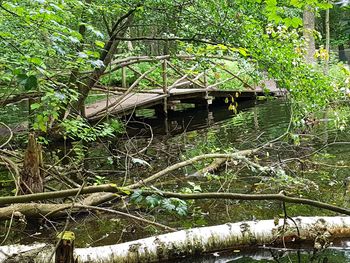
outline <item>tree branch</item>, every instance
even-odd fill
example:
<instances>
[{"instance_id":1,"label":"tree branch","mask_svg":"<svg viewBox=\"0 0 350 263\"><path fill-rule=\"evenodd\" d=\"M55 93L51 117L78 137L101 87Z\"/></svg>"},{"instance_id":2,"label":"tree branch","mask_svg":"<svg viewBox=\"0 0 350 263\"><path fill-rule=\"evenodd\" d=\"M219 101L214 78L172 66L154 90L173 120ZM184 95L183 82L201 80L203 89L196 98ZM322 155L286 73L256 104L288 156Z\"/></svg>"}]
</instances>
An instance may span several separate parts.
<instances>
[{"instance_id":1,"label":"tree branch","mask_svg":"<svg viewBox=\"0 0 350 263\"><path fill-rule=\"evenodd\" d=\"M153 195L158 195L167 198L178 198L184 200L225 199L229 200L266 201L270 200L290 203L307 205L347 215L350 215L350 209L345 208L310 199L287 196L281 193L277 194L252 194L230 193L217 192L199 193L187 194L149 190L137 190L124 188L120 188L112 184L106 185L92 186L81 189L79 188L67 190L58 191L50 193L44 193L30 194L23 196L0 197L0 204L11 204L28 202L73 196L77 194L81 190L81 194L101 192L108 192L115 193L114 196L126 196L137 191L141 191L142 195L146 196ZM13 213L22 214L26 216L40 216L40 212L50 213L70 208L72 204L48 204L28 203L24 205L13 205L8 207L0 208L0 218L4 218L11 215Z\"/></svg>"},{"instance_id":2,"label":"tree branch","mask_svg":"<svg viewBox=\"0 0 350 263\"><path fill-rule=\"evenodd\" d=\"M156 37L158 36L150 37L146 36L143 36L139 37L117 37L113 38L116 40L125 41L176 41L191 42L195 42L213 45L221 44L213 41L202 39L198 39L194 37L189 38L175 37Z\"/></svg>"}]
</instances>

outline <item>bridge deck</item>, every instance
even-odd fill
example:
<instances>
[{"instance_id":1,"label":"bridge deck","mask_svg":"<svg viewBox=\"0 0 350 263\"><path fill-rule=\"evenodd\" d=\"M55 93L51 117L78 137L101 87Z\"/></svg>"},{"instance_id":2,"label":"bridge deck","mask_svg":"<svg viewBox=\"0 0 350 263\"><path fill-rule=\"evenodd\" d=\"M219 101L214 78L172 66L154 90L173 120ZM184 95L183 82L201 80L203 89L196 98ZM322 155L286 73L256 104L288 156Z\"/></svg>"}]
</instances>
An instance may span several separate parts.
<instances>
[{"instance_id":1,"label":"bridge deck","mask_svg":"<svg viewBox=\"0 0 350 263\"><path fill-rule=\"evenodd\" d=\"M129 114L139 108L148 107L161 103L161 101L168 96L163 94L145 93L131 93L126 96L122 101L115 106L109 109L108 111L116 115L121 115L121 116ZM116 102L119 96L111 96L109 99L107 104L107 100L99 101L90 105L86 106L85 113L88 119L91 117L102 110L108 105L111 105Z\"/></svg>"}]
</instances>

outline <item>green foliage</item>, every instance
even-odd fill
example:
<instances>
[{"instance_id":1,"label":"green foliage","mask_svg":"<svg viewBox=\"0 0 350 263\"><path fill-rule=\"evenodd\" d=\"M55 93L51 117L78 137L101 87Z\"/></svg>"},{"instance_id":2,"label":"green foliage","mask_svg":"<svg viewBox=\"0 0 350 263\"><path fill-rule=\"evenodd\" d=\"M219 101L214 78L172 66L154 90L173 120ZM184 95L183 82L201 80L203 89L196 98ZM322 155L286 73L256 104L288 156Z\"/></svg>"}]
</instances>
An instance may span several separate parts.
<instances>
[{"instance_id":1,"label":"green foliage","mask_svg":"<svg viewBox=\"0 0 350 263\"><path fill-rule=\"evenodd\" d=\"M327 1L315 0L300 1L252 0L248 1L198 0L180 4L175 1L163 0L131 1L127 4L123 1L92 1L92 3L76 0L61 1L47 0L37 1L23 0L1 1L0 18L0 42L2 46L0 61L0 88L3 93L20 94L27 91L37 91L45 93L40 103L31 104L35 115L34 129L45 132L54 123L59 123L63 112L69 104L77 100L80 91L89 78L87 74L96 69L108 69L110 65L104 65L104 49L109 37L111 27L122 15L136 7L132 23L126 34L132 36L142 34L150 36L185 39L190 41L136 41L131 49L125 41L118 44L118 55L112 54L115 58L123 58L134 55L183 54L197 55L197 61L186 61L186 65L178 62L178 66L186 72L196 63L200 65L198 70L208 69L212 66L206 56L227 56L236 62L218 61L219 66L213 69L209 83L232 77L222 69L227 69L240 76L248 84L259 84L261 79L271 78L276 79L280 87L287 89L294 104L295 122L299 122L310 112L322 111L327 104L344 96L344 76L334 75L325 76L321 67L312 67L304 63L305 45L301 28L302 24L302 12L307 6L317 11L333 7ZM60 126L67 129L66 136L92 141L98 136L111 136L114 128L98 126L93 129L86 123L72 119L66 121ZM101 83L119 85L121 81L120 71L115 71L101 79ZM245 84L236 78L218 87L225 89L232 88L243 89ZM159 68L149 75L155 82L162 83L161 72ZM142 63L134 68L143 73L152 67L154 63ZM127 70L127 82L130 83L138 78L138 74ZM139 84L143 88L152 88L156 85L148 80L144 80ZM177 78L173 71L169 68L169 82ZM235 112L237 106L233 100L229 107ZM319 54L320 64L324 64L320 49ZM161 5L163 12L158 12Z\"/></svg>"},{"instance_id":2,"label":"green foliage","mask_svg":"<svg viewBox=\"0 0 350 263\"><path fill-rule=\"evenodd\" d=\"M272 193L284 190L291 194L309 193L309 192L320 189L316 181L294 176L285 172L285 171L281 169L277 169L275 175L275 176L267 178L255 184L256 191L260 191L264 189L265 193L267 191Z\"/></svg>"},{"instance_id":3,"label":"green foliage","mask_svg":"<svg viewBox=\"0 0 350 263\"><path fill-rule=\"evenodd\" d=\"M87 122L80 118L75 119L67 119L62 122L61 125L64 129L65 134L64 135L73 139L77 139L89 142L95 141L99 137L113 137L117 134L123 132L123 125L118 120L113 120L109 123L98 124L93 127Z\"/></svg>"},{"instance_id":4,"label":"green foliage","mask_svg":"<svg viewBox=\"0 0 350 263\"><path fill-rule=\"evenodd\" d=\"M87 151L87 147L80 141L76 142L73 142L73 152L75 156L74 155L73 163L78 166L82 164L85 158L86 153Z\"/></svg>"},{"instance_id":5,"label":"green foliage","mask_svg":"<svg viewBox=\"0 0 350 263\"><path fill-rule=\"evenodd\" d=\"M135 191L131 196L131 201L136 204L139 205L143 205L150 208L157 208L171 214L176 214L180 216L186 216L188 212L188 207L186 202L180 199L176 198L163 198L162 196L158 195L150 195L146 197L145 198L142 194L142 190L138 191Z\"/></svg>"},{"instance_id":6,"label":"green foliage","mask_svg":"<svg viewBox=\"0 0 350 263\"><path fill-rule=\"evenodd\" d=\"M187 194L193 193L197 193L202 192L201 186L193 182L188 181L187 183L192 187L185 187L181 189L181 192L184 193L189 193Z\"/></svg>"},{"instance_id":7,"label":"green foliage","mask_svg":"<svg viewBox=\"0 0 350 263\"><path fill-rule=\"evenodd\" d=\"M65 105L69 102L77 100L78 94L76 91L69 89L62 89L58 91L53 88L47 88L43 97L42 97L40 102L34 103L30 105L32 111L36 111L35 121L33 125L34 129L39 131L46 132L52 123L58 120L60 111L63 110Z\"/></svg>"},{"instance_id":8,"label":"green foliage","mask_svg":"<svg viewBox=\"0 0 350 263\"><path fill-rule=\"evenodd\" d=\"M95 175L93 179L94 181L93 185L94 184L95 185L100 185L105 184L109 182L110 181L103 176Z\"/></svg>"},{"instance_id":9,"label":"green foliage","mask_svg":"<svg viewBox=\"0 0 350 263\"><path fill-rule=\"evenodd\" d=\"M32 75L22 74L17 75L17 76L19 83L19 84L23 86L25 90L30 90L39 88L38 87L38 80L36 76Z\"/></svg>"}]
</instances>

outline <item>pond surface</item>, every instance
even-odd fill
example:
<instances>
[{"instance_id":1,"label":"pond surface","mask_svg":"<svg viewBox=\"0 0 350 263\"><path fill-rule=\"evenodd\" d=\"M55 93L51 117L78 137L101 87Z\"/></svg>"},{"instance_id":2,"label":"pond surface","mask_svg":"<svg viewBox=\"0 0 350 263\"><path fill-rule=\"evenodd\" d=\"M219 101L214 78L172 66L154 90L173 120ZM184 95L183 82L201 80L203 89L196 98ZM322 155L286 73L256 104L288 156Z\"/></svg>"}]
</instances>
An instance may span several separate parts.
<instances>
[{"instance_id":1,"label":"pond surface","mask_svg":"<svg viewBox=\"0 0 350 263\"><path fill-rule=\"evenodd\" d=\"M317 263L346 263L350 262L350 250L337 247L329 248L321 252L316 252L311 249L284 249L282 248L258 249L250 251L227 253L217 253L201 258L190 258L177 261L179 263L231 263L231 262L238 263L253 263L257 262L262 263L308 263L312 262Z\"/></svg>"},{"instance_id":2,"label":"pond surface","mask_svg":"<svg viewBox=\"0 0 350 263\"><path fill-rule=\"evenodd\" d=\"M283 100L269 100L262 102L240 102L238 115L228 110L228 106L224 104L207 108L187 108L170 113L167 119L155 118L150 111L139 112L129 120L127 135L104 143L96 143L86 150L85 169L94 171L95 177L88 180L92 183L114 182L120 185L126 185L155 173L169 165L197 155L214 152L229 152L257 147L285 133L289 124L290 111L288 106ZM219 171L205 176L191 176L199 169L210 163L206 161L171 173L154 184L157 188L174 191L192 191L196 187L206 191L213 191L247 193L277 193L283 190L290 194L304 197L342 206L349 206L347 182L349 177L350 149L347 144L333 144L321 149L325 142L345 141L350 138L348 133L325 132L323 123L317 127L313 127L313 131L301 130L298 138L291 136L260 153L252 159L262 165L269 165L285 171L272 176L264 175L250 169L244 165L231 163ZM223 201L211 200L191 202L187 204L188 212L185 217L161 208L139 208L137 204L128 207L130 213L179 229L220 224L247 220L270 219L283 216L282 203L267 201ZM72 218L69 228L75 232L77 237L76 245L81 247L114 244L161 233L159 229L144 224L110 215L91 212L90 216L78 215ZM264 249L258 248L253 251L238 251L219 253L181 260L177 262L346 262L350 262L350 258L347 243L343 242L335 248L314 254L312 249L292 250ZM30 243L50 239L62 228L65 222L59 220L55 222L47 221L39 228L37 222L30 226L19 226L15 229L20 235L15 234L9 238L9 243ZM291 216L335 215L328 211L306 206L287 204L287 214ZM301 141L300 145L290 145L291 139L297 144ZM126 152L130 158L124 158ZM304 155L309 157L301 160ZM121 210L126 207L116 207Z\"/></svg>"}]
</instances>

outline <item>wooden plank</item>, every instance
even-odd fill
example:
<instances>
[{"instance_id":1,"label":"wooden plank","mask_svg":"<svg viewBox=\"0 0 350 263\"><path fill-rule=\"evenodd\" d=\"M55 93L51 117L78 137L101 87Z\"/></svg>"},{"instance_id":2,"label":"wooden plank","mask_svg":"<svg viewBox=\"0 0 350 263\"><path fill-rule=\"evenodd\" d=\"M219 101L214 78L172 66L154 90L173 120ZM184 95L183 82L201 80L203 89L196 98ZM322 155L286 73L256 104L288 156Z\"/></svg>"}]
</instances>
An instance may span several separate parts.
<instances>
[{"instance_id":1,"label":"wooden plank","mask_svg":"<svg viewBox=\"0 0 350 263\"><path fill-rule=\"evenodd\" d=\"M190 89L188 88L186 89L174 88L170 90L169 93L170 96L176 95L187 94L205 93L205 89L198 88L194 88ZM159 89L154 89L151 91L156 92L162 91Z\"/></svg>"},{"instance_id":2,"label":"wooden plank","mask_svg":"<svg viewBox=\"0 0 350 263\"><path fill-rule=\"evenodd\" d=\"M154 103L161 104L163 99L168 95L162 95L150 93L151 94L143 93L131 93L125 97L122 101L114 107L108 110L111 114L122 115L128 114L133 111L139 108L150 106L151 104L154 105ZM97 112L106 107L107 102L105 100L93 104L86 107L86 111L87 117L93 116L95 112ZM109 100L109 104L111 104L118 100L119 96L114 96ZM101 117L104 113L104 112L95 116L97 117L91 119L97 119Z\"/></svg>"}]
</instances>

